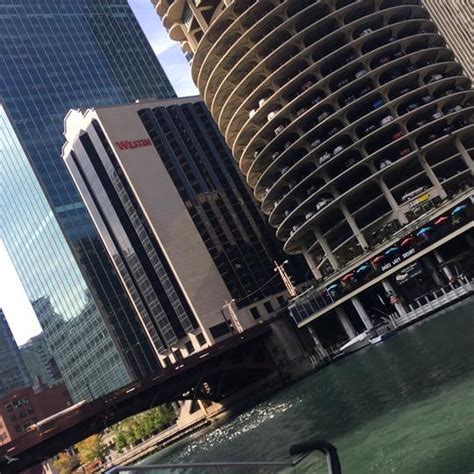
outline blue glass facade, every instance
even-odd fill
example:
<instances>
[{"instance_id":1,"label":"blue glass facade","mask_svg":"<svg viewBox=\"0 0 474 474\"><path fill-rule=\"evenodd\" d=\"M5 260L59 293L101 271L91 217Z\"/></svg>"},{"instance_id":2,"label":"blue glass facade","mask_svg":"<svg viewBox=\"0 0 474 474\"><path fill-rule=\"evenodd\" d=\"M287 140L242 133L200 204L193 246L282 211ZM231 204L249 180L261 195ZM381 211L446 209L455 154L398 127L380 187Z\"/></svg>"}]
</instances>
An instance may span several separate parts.
<instances>
[{"instance_id":1,"label":"blue glass facade","mask_svg":"<svg viewBox=\"0 0 474 474\"><path fill-rule=\"evenodd\" d=\"M30 298L49 302L49 317L37 309L37 313L50 346L55 346L54 329L45 327L53 312L61 322L75 319L76 332L78 315L85 320L88 313L94 314L93 320L110 335L105 337L113 347L110 360L116 360L116 375L101 387L97 387L94 396L158 368L142 330L125 298L116 275L60 156L64 116L69 109L130 102L145 97L174 97L175 93L156 58L126 0L36 0L1 0L0 9L0 93L31 160L32 168L40 180L41 187L30 174L26 185L16 170L1 176L2 188L15 191L2 193L2 204L5 221L2 237ZM58 364L74 398L83 392L76 380L82 380L80 359L68 356L67 349L75 342L70 325L66 332L53 351ZM33 210L19 201L43 202L42 187L53 210L47 210L47 200L39 214L32 216ZM61 229L74 250L71 254L62 235ZM42 233L51 230L51 235Z\"/></svg>"}]
</instances>

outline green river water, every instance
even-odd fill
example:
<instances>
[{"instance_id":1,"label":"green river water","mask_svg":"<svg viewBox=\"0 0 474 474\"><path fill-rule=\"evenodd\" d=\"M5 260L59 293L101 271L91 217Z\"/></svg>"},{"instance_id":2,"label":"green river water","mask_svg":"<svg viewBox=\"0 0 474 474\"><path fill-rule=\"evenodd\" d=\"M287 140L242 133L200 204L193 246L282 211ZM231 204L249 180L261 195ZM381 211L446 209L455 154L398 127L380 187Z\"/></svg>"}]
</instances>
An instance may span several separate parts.
<instances>
[{"instance_id":1,"label":"green river water","mask_svg":"<svg viewBox=\"0 0 474 474\"><path fill-rule=\"evenodd\" d=\"M335 363L289 387L224 424L205 433L193 440L179 443L148 458L144 463L262 460L277 460L288 458L288 445L312 438L325 438L338 447L344 474L392 473L411 474L466 474L474 472L474 300L470 298L401 332L397 336L376 346L369 347ZM295 470L295 472L321 472L313 468Z\"/></svg>"}]
</instances>

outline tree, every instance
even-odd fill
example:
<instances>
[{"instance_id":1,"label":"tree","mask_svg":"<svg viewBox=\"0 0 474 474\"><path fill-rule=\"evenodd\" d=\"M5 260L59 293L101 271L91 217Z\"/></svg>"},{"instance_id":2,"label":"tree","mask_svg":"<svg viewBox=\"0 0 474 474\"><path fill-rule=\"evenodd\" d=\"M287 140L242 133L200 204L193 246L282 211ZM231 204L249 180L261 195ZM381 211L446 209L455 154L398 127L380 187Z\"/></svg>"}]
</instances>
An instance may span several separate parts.
<instances>
[{"instance_id":1,"label":"tree","mask_svg":"<svg viewBox=\"0 0 474 474\"><path fill-rule=\"evenodd\" d=\"M85 464L90 463L96 461L102 461L105 457L106 452L106 448L102 441L102 437L96 434L87 438L79 443L75 446L78 452L79 458L81 464Z\"/></svg>"},{"instance_id":2,"label":"tree","mask_svg":"<svg viewBox=\"0 0 474 474\"><path fill-rule=\"evenodd\" d=\"M53 467L61 474L69 474L73 472L73 469L77 462L75 458L66 452L61 452L53 462Z\"/></svg>"}]
</instances>

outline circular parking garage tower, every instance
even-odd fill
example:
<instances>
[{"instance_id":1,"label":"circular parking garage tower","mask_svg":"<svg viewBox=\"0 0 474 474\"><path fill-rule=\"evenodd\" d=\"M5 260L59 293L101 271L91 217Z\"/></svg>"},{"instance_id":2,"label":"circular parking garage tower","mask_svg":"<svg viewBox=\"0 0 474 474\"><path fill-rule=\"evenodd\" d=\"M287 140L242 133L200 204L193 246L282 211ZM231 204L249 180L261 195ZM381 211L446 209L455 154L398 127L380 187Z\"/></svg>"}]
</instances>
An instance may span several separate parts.
<instances>
[{"instance_id":1,"label":"circular parking garage tower","mask_svg":"<svg viewBox=\"0 0 474 474\"><path fill-rule=\"evenodd\" d=\"M472 175L474 148L473 127L474 96L470 83L423 6L416 0L285 0L261 1L159 0L154 2L172 39L179 41L186 52L194 55L192 62L193 78L247 180L287 253L302 253L319 280L341 270L363 254L373 251L388 237L419 217L414 210L423 200L438 205L456 193Z\"/></svg>"}]
</instances>

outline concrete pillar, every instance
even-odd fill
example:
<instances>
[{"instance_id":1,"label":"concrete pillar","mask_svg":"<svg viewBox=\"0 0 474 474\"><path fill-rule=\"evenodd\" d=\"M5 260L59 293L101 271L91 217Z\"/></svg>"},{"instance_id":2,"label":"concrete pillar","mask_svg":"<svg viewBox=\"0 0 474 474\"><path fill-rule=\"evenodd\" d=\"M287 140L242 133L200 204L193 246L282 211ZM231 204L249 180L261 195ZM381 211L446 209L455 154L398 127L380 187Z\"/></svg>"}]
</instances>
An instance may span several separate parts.
<instances>
[{"instance_id":1,"label":"concrete pillar","mask_svg":"<svg viewBox=\"0 0 474 474\"><path fill-rule=\"evenodd\" d=\"M426 174L433 185L442 199L446 199L447 195L444 189L441 185L438 179L427 162L424 156L419 156L418 159Z\"/></svg>"},{"instance_id":2,"label":"concrete pillar","mask_svg":"<svg viewBox=\"0 0 474 474\"><path fill-rule=\"evenodd\" d=\"M390 191L388 187L380 176L377 180L379 187L390 206L395 216L401 225L404 225L408 223L408 220L403 212L400 211L400 207Z\"/></svg>"},{"instance_id":3,"label":"concrete pillar","mask_svg":"<svg viewBox=\"0 0 474 474\"><path fill-rule=\"evenodd\" d=\"M307 264L317 280L321 280L322 279L322 275L319 269L318 270L318 265L311 253L307 251L303 254Z\"/></svg>"},{"instance_id":4,"label":"concrete pillar","mask_svg":"<svg viewBox=\"0 0 474 474\"><path fill-rule=\"evenodd\" d=\"M456 145L458 149L461 154L462 158L468 167L470 168L471 172L474 172L474 162L470 156L470 155L464 146L458 136L456 139Z\"/></svg>"},{"instance_id":5,"label":"concrete pillar","mask_svg":"<svg viewBox=\"0 0 474 474\"><path fill-rule=\"evenodd\" d=\"M357 332L355 330L344 309L340 306L335 309L335 310L339 320L344 330L350 339L352 339L357 336Z\"/></svg>"},{"instance_id":6,"label":"concrete pillar","mask_svg":"<svg viewBox=\"0 0 474 474\"><path fill-rule=\"evenodd\" d=\"M354 219L346 207L342 202L339 206L354 235L363 249L367 249L368 245L366 240L364 236L361 232Z\"/></svg>"},{"instance_id":7,"label":"concrete pillar","mask_svg":"<svg viewBox=\"0 0 474 474\"><path fill-rule=\"evenodd\" d=\"M388 280L384 280L383 279L382 284L386 292L390 292L391 293L395 296L397 296L396 292L391 284ZM407 312L404 307L400 302L394 304L394 306L399 316L404 316L408 313Z\"/></svg>"},{"instance_id":8,"label":"concrete pillar","mask_svg":"<svg viewBox=\"0 0 474 474\"><path fill-rule=\"evenodd\" d=\"M443 272L450 281L454 276L453 274L447 265L446 266L444 260L438 250L435 250L433 253L435 257L437 262L442 266L441 268Z\"/></svg>"},{"instance_id":9,"label":"concrete pillar","mask_svg":"<svg viewBox=\"0 0 474 474\"><path fill-rule=\"evenodd\" d=\"M310 335L314 342L316 351L320 359L323 359L328 357L329 356L326 350L320 341L314 329L308 325L307 327Z\"/></svg>"},{"instance_id":10,"label":"concrete pillar","mask_svg":"<svg viewBox=\"0 0 474 474\"><path fill-rule=\"evenodd\" d=\"M444 286L445 284L441 278L436 267L433 263L431 259L429 254L422 257L422 261L423 261L425 266L429 269L432 276L435 282L438 286Z\"/></svg>"},{"instance_id":11,"label":"concrete pillar","mask_svg":"<svg viewBox=\"0 0 474 474\"><path fill-rule=\"evenodd\" d=\"M326 255L328 259L334 270L337 270L339 267L338 263L329 246L326 240L322 235L318 228L314 228L314 233L317 239L320 244L322 249Z\"/></svg>"},{"instance_id":12,"label":"concrete pillar","mask_svg":"<svg viewBox=\"0 0 474 474\"><path fill-rule=\"evenodd\" d=\"M365 327L369 330L373 328L373 325L370 318L358 297L354 296L354 297L350 299L355 308Z\"/></svg>"}]
</instances>

